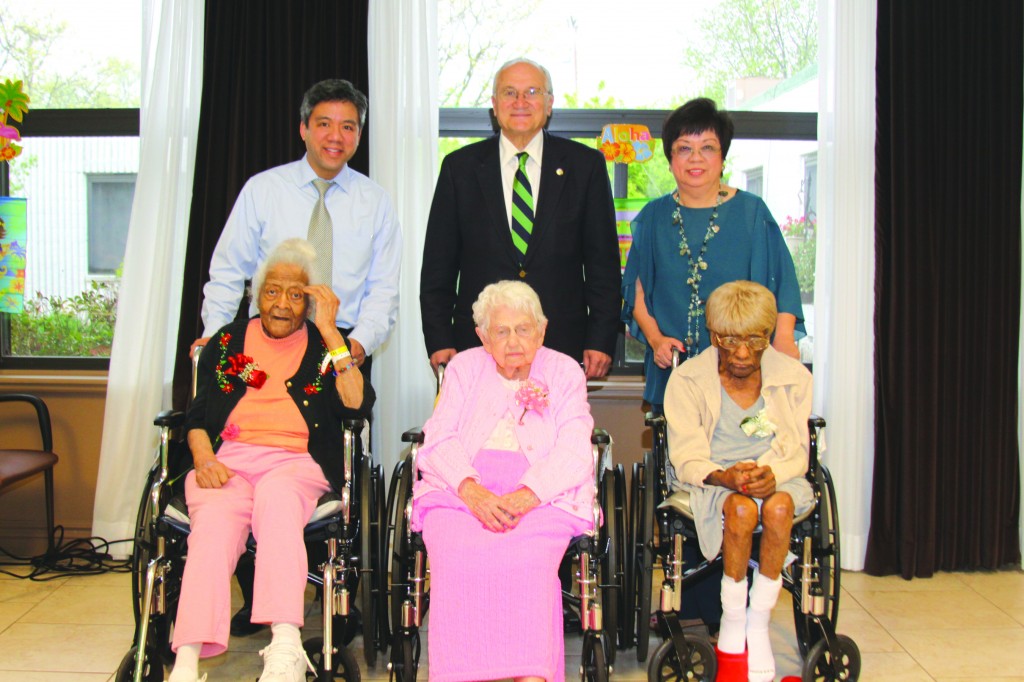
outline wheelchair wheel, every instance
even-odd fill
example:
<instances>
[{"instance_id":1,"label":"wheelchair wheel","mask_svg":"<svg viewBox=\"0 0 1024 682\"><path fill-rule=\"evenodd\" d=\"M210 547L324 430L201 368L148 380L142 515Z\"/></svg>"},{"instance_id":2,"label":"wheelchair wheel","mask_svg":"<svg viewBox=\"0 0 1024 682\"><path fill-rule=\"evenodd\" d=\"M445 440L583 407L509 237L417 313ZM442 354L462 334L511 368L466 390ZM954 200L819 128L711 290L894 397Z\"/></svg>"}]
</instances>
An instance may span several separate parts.
<instances>
[{"instance_id":1,"label":"wheelchair wheel","mask_svg":"<svg viewBox=\"0 0 1024 682\"><path fill-rule=\"evenodd\" d=\"M717 664L713 647L703 638L686 632L684 636L689 652L684 663L680 661L672 640L664 640L654 654L648 666L648 682L674 682L678 680L713 682L716 676Z\"/></svg>"},{"instance_id":2,"label":"wheelchair wheel","mask_svg":"<svg viewBox=\"0 0 1024 682\"><path fill-rule=\"evenodd\" d=\"M398 461L392 476L388 500L387 520L388 528L387 560L390 561L390 612L392 631L396 633L401 625L401 611L408 589L408 569L405 562L410 553L407 538L407 520L405 516L406 504L412 493L412 476L411 457Z\"/></svg>"},{"instance_id":3,"label":"wheelchair wheel","mask_svg":"<svg viewBox=\"0 0 1024 682\"><path fill-rule=\"evenodd\" d=\"M160 472L158 463L152 467L146 479L144 490L140 503L134 528L133 547L131 562L131 574L134 620L137 629L140 620L146 569L155 549L155 529L150 522L152 514L152 502L150 494L150 489Z\"/></svg>"},{"instance_id":4,"label":"wheelchair wheel","mask_svg":"<svg viewBox=\"0 0 1024 682\"><path fill-rule=\"evenodd\" d=\"M630 554L634 563L635 610L636 620L636 654L638 663L646 660L648 654L652 592L652 576L654 560L653 536L655 519L654 514L656 475L653 453L649 451L644 454L643 462L634 464L633 471L633 490L632 537L630 543Z\"/></svg>"},{"instance_id":5,"label":"wheelchair wheel","mask_svg":"<svg viewBox=\"0 0 1024 682\"><path fill-rule=\"evenodd\" d=\"M360 460L359 481L360 490L359 519L359 554L360 558L359 573L359 608L362 619L364 658L369 666L374 666L379 645L377 625L377 615L374 590L375 544L375 535L372 518L374 509L373 498L373 484L369 457L362 456Z\"/></svg>"},{"instance_id":6,"label":"wheelchair wheel","mask_svg":"<svg viewBox=\"0 0 1024 682\"><path fill-rule=\"evenodd\" d=\"M162 659L157 654L155 648L147 646L145 650L145 658L143 670L142 682L163 682L164 674ZM114 682L132 682L135 668L137 647L133 645L119 665L114 677Z\"/></svg>"},{"instance_id":7,"label":"wheelchair wheel","mask_svg":"<svg viewBox=\"0 0 1024 682\"><path fill-rule=\"evenodd\" d=\"M581 679L585 682L607 682L609 675L609 665L606 659L605 650L601 637L587 636L584 641L581 668Z\"/></svg>"},{"instance_id":8,"label":"wheelchair wheel","mask_svg":"<svg viewBox=\"0 0 1024 682\"><path fill-rule=\"evenodd\" d=\"M618 638L622 596L621 583L622 522L621 505L617 497L615 472L606 470L600 480L599 502L604 514L604 522L600 536L600 545L604 551L600 564L603 619L603 636L609 644L608 659L609 664L613 664Z\"/></svg>"},{"instance_id":9,"label":"wheelchair wheel","mask_svg":"<svg viewBox=\"0 0 1024 682\"><path fill-rule=\"evenodd\" d=\"M391 639L387 593L388 595L388 580L387 531L388 527L387 504L382 466L375 466L373 470L374 476L374 504L375 544L376 548L374 565L375 601L377 612L377 627L380 639L381 651L385 650Z\"/></svg>"},{"instance_id":10,"label":"wheelchair wheel","mask_svg":"<svg viewBox=\"0 0 1024 682\"><path fill-rule=\"evenodd\" d=\"M330 682L334 680L344 680L348 682L360 682L361 674L354 656L347 647L337 647L337 651L332 654L332 666L330 671L325 670L323 666L323 638L317 637L303 642L303 648L310 661L316 669L315 675L307 670L306 675L307 681L324 682Z\"/></svg>"},{"instance_id":11,"label":"wheelchair wheel","mask_svg":"<svg viewBox=\"0 0 1024 682\"><path fill-rule=\"evenodd\" d=\"M844 635L837 635L835 645L839 654L833 659L825 639L820 639L811 649L804 663L802 674L802 682L831 682L835 681L854 682L859 679L861 660L859 649L852 639Z\"/></svg>"},{"instance_id":12,"label":"wheelchair wheel","mask_svg":"<svg viewBox=\"0 0 1024 682\"><path fill-rule=\"evenodd\" d=\"M397 682L415 682L421 653L421 644L417 631L410 634L404 634L398 637L398 641L394 642L394 649L392 653L392 662L390 666L390 678Z\"/></svg>"},{"instance_id":13,"label":"wheelchair wheel","mask_svg":"<svg viewBox=\"0 0 1024 682\"><path fill-rule=\"evenodd\" d=\"M841 555L838 510L833 481L826 467L819 468L818 486L821 493L819 526L812 540L814 556L818 559L820 587L825 600L825 610L822 618L828 618L834 632L838 625L840 594L840 566ZM809 651L821 636L821 630L814 617L803 613L798 599L794 599L793 603L796 637L801 657L807 659ZM795 592L802 583L802 570L799 557L791 566Z\"/></svg>"}]
</instances>

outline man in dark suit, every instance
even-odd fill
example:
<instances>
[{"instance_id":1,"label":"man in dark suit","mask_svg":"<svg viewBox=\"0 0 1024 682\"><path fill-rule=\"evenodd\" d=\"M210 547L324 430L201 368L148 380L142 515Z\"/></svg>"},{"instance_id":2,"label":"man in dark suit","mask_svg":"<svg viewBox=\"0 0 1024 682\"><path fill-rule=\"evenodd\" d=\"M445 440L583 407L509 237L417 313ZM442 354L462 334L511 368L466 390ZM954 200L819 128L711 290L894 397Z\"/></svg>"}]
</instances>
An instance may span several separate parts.
<instances>
[{"instance_id":1,"label":"man in dark suit","mask_svg":"<svg viewBox=\"0 0 1024 682\"><path fill-rule=\"evenodd\" d=\"M523 280L538 292L548 322L545 345L582 361L588 378L604 377L610 367L620 323L620 263L613 204L605 160L600 152L568 139L553 136L543 131L552 110L553 94L548 70L529 60L519 59L504 64L495 77L492 106L501 133L448 154L442 164L429 216L421 274L420 301L425 342L432 366L448 361L457 352L480 344L474 329L471 306L485 285L504 279Z\"/></svg>"}]
</instances>

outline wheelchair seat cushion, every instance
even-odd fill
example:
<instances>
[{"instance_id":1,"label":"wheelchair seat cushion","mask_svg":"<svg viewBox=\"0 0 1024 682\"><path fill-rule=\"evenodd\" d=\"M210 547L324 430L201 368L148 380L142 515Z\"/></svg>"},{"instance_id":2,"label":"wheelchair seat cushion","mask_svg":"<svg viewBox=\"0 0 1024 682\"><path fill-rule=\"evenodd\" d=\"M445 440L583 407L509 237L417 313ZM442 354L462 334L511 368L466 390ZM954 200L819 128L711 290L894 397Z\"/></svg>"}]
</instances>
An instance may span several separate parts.
<instances>
[{"instance_id":1,"label":"wheelchair seat cushion","mask_svg":"<svg viewBox=\"0 0 1024 682\"><path fill-rule=\"evenodd\" d=\"M340 513L342 509L342 497L335 492L327 492L318 499L317 506L307 523L308 526ZM164 511L164 516L173 521L175 526L179 528L186 528L190 526L190 520L184 495L175 495L169 502Z\"/></svg>"}]
</instances>

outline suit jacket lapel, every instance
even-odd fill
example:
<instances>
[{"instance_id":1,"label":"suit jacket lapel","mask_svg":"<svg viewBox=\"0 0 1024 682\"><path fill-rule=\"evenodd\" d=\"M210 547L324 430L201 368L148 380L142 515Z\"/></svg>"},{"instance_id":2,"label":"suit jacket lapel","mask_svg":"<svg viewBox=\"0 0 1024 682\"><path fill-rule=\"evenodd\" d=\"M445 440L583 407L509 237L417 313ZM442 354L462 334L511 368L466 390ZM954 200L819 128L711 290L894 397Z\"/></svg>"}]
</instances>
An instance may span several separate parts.
<instances>
[{"instance_id":1,"label":"suit jacket lapel","mask_svg":"<svg viewBox=\"0 0 1024 682\"><path fill-rule=\"evenodd\" d=\"M495 238L513 262L518 263L518 251L513 243L507 217L501 173L498 138L496 134L483 149L479 158L478 179L483 200L487 210L487 229L493 230Z\"/></svg>"},{"instance_id":2,"label":"suit jacket lapel","mask_svg":"<svg viewBox=\"0 0 1024 682\"><path fill-rule=\"evenodd\" d=\"M566 147L561 144L561 140L554 137L545 131L540 186L540 198L535 210L534 223L524 265L529 266L531 260L538 251L540 244L554 223L560 198L565 182L566 165L565 156Z\"/></svg>"}]
</instances>

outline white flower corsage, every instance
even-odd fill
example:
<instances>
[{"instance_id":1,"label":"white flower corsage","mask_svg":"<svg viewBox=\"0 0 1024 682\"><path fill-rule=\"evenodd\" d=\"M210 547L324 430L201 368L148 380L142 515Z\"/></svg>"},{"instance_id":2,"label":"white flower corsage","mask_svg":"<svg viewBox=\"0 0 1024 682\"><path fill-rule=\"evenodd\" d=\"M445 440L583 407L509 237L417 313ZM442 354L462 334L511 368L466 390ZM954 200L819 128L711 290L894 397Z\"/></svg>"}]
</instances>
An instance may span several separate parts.
<instances>
[{"instance_id":1,"label":"white flower corsage","mask_svg":"<svg viewBox=\"0 0 1024 682\"><path fill-rule=\"evenodd\" d=\"M749 437L766 438L772 436L776 430L776 425L769 420L765 409L760 410L755 417L746 417L741 421L740 426L744 433Z\"/></svg>"}]
</instances>

